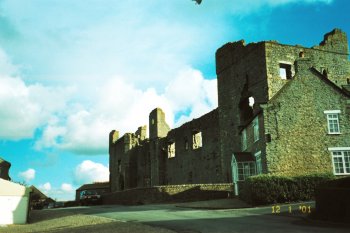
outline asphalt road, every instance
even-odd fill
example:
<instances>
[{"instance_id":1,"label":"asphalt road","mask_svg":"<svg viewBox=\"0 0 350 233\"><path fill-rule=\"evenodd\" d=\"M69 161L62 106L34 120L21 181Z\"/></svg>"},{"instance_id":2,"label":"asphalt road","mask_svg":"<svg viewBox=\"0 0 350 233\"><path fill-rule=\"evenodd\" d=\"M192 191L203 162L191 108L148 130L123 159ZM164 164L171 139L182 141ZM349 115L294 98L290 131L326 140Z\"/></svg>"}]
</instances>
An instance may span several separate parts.
<instances>
[{"instance_id":1,"label":"asphalt road","mask_svg":"<svg viewBox=\"0 0 350 233\"><path fill-rule=\"evenodd\" d=\"M299 232L316 232L321 233L330 232L334 233L339 232L350 233L350 228L341 224L335 224L312 220L307 217L308 207L310 203L303 204L287 205L280 206L240 209L218 210L210 210L183 208L177 207L173 204L141 205L139 206L120 206L116 205L110 206L101 206L85 207L81 209L83 213L97 216L101 216L127 222L138 222L149 225L170 229L178 232L185 233L202 232L200 233L225 232L265 232L272 233L276 232L280 233Z\"/></svg>"}]
</instances>

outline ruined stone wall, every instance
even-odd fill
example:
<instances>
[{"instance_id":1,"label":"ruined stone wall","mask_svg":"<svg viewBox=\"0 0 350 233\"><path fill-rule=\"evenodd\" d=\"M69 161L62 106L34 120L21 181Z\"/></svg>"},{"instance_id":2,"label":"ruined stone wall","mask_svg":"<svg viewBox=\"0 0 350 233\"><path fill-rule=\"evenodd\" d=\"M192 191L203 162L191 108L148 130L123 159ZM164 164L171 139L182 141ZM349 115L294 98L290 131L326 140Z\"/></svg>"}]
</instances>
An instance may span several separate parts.
<instances>
[{"instance_id":1,"label":"ruined stone wall","mask_svg":"<svg viewBox=\"0 0 350 233\"><path fill-rule=\"evenodd\" d=\"M224 178L223 182L231 182L232 178L230 162L233 152L241 151L241 141L239 133L239 126L245 124L244 119L240 120L240 103L246 98L253 96L256 103L261 103L266 102L268 98L267 91L266 69L265 58L265 44L261 43L245 45L243 41L233 43L229 43L220 48L216 53L216 67L218 86L218 103L220 135L220 145L221 161Z\"/></svg>"},{"instance_id":2,"label":"ruined stone wall","mask_svg":"<svg viewBox=\"0 0 350 233\"><path fill-rule=\"evenodd\" d=\"M127 133L122 137L118 139L112 138L116 131L113 131L110 133L109 158L110 181L111 191L119 191L128 188L133 187L137 187L138 161L138 154L144 154L144 148L139 145L143 143L143 137L141 133L143 127L140 127L136 134L132 133Z\"/></svg>"},{"instance_id":3,"label":"ruined stone wall","mask_svg":"<svg viewBox=\"0 0 350 233\"><path fill-rule=\"evenodd\" d=\"M165 117L165 113L160 108L156 108L150 113L149 118L149 138L151 139L163 137L166 137L168 132L170 129L170 128L166 122Z\"/></svg>"},{"instance_id":4,"label":"ruined stone wall","mask_svg":"<svg viewBox=\"0 0 350 233\"><path fill-rule=\"evenodd\" d=\"M179 127L169 131L168 136L161 141L163 152L163 157L165 160L163 163L163 168L164 184L183 184L206 183L218 183L222 182L219 143L218 113L216 109L198 118L186 123ZM166 149L169 142L175 143L175 156L171 158L168 158ZM193 138L195 134L197 136L195 146L193 146ZM201 135L201 144L199 141L199 135Z\"/></svg>"},{"instance_id":5,"label":"ruined stone wall","mask_svg":"<svg viewBox=\"0 0 350 233\"><path fill-rule=\"evenodd\" d=\"M285 85L289 80L281 79L279 71L280 64L287 64L291 65L291 71L293 76L296 72L294 63L300 56L310 59L311 65L321 73L325 72L330 80L340 86L345 85L349 82L350 74L350 63L348 59L348 44L346 34L338 29L336 29L331 32L326 34L324 39L319 46L315 46L311 48L307 48L300 46L283 45L275 42L266 42L265 49L266 47L266 66L269 91L268 89L269 99L273 97L283 85Z\"/></svg>"},{"instance_id":6,"label":"ruined stone wall","mask_svg":"<svg viewBox=\"0 0 350 233\"><path fill-rule=\"evenodd\" d=\"M305 69L297 74L295 78L288 83L265 107L264 112L265 133L271 135L271 142L267 143L266 146L268 173L292 175L304 174L314 172L332 172L331 152L328 151L328 147L350 147L350 115L348 98L334 88L308 69ZM341 110L340 117L340 128L341 134L333 135L328 134L327 117L324 110Z\"/></svg>"}]
</instances>

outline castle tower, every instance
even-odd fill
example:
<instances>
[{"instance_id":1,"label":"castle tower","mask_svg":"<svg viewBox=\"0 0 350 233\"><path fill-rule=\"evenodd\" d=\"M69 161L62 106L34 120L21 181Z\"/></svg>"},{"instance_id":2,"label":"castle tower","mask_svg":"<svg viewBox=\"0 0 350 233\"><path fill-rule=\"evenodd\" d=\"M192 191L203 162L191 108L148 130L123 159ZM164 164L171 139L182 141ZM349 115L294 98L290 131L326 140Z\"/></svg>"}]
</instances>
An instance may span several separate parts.
<instances>
[{"instance_id":1,"label":"castle tower","mask_svg":"<svg viewBox=\"0 0 350 233\"><path fill-rule=\"evenodd\" d=\"M170 127L168 125L165 120L165 114L161 108L156 108L150 113L149 118L149 135L150 139L158 138L162 137L166 137L168 132L170 131Z\"/></svg>"}]
</instances>

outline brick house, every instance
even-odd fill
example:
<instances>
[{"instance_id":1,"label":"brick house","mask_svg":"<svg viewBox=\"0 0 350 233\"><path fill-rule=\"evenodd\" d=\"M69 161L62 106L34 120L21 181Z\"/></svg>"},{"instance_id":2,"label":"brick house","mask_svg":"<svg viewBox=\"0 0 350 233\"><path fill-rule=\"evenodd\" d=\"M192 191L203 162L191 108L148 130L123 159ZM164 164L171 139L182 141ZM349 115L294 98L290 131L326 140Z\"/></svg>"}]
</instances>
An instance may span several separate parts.
<instances>
[{"instance_id":1,"label":"brick house","mask_svg":"<svg viewBox=\"0 0 350 233\"><path fill-rule=\"evenodd\" d=\"M165 120L164 112L157 107L149 115L149 138L146 137L146 126L142 126L134 133L127 133L119 138L119 131L113 130L109 135L110 173L110 183L112 192L130 188L172 184L229 183L233 181L232 175L236 172L238 180L243 180L248 176L261 173L294 175L316 172L332 172L337 175L350 175L349 165L350 157L350 105L349 101L350 67L347 35L339 29L335 29L325 35L323 40L319 45L308 48L299 45L295 46L281 44L275 41L263 41L246 45L243 40L226 44L216 51L216 66L218 93L218 108L175 129L170 129Z\"/></svg>"}]
</instances>

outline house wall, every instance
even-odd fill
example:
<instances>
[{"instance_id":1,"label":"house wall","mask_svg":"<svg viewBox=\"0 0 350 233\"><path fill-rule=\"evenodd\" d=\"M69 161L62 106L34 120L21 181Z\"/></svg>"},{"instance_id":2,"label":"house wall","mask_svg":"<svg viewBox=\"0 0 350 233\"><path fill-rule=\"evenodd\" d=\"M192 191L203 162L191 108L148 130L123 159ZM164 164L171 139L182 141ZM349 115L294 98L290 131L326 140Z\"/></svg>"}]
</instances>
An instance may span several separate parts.
<instances>
[{"instance_id":1,"label":"house wall","mask_svg":"<svg viewBox=\"0 0 350 233\"><path fill-rule=\"evenodd\" d=\"M327 147L350 147L350 123L349 98L322 80L309 70L311 61L307 59L303 59L299 61L299 72L293 80L282 90L265 106L264 113L264 117L265 133L271 135L271 142L266 143L266 149L268 173L294 175L315 172L332 172L332 167L331 154ZM341 110L340 117L340 128L341 134L337 135L332 135L328 134L327 118L324 112L326 110Z\"/></svg>"},{"instance_id":2,"label":"house wall","mask_svg":"<svg viewBox=\"0 0 350 233\"><path fill-rule=\"evenodd\" d=\"M243 128L246 130L247 140L247 148L245 149L241 148L242 153L243 152L251 152L254 157L257 152L261 152L262 170L263 174L267 172L266 155L266 140L265 136L264 117L262 112L257 115L256 115L254 119L256 118L258 119L259 129L259 138L256 142L254 139L254 132L253 121L251 122L246 126ZM242 131L241 133L241 139L242 137Z\"/></svg>"},{"instance_id":3,"label":"house wall","mask_svg":"<svg viewBox=\"0 0 350 233\"><path fill-rule=\"evenodd\" d=\"M21 185L2 179L0 179L0 204L1 208L0 213L0 225L15 224L24 224L27 222L29 202L29 197L31 189Z\"/></svg>"}]
</instances>

